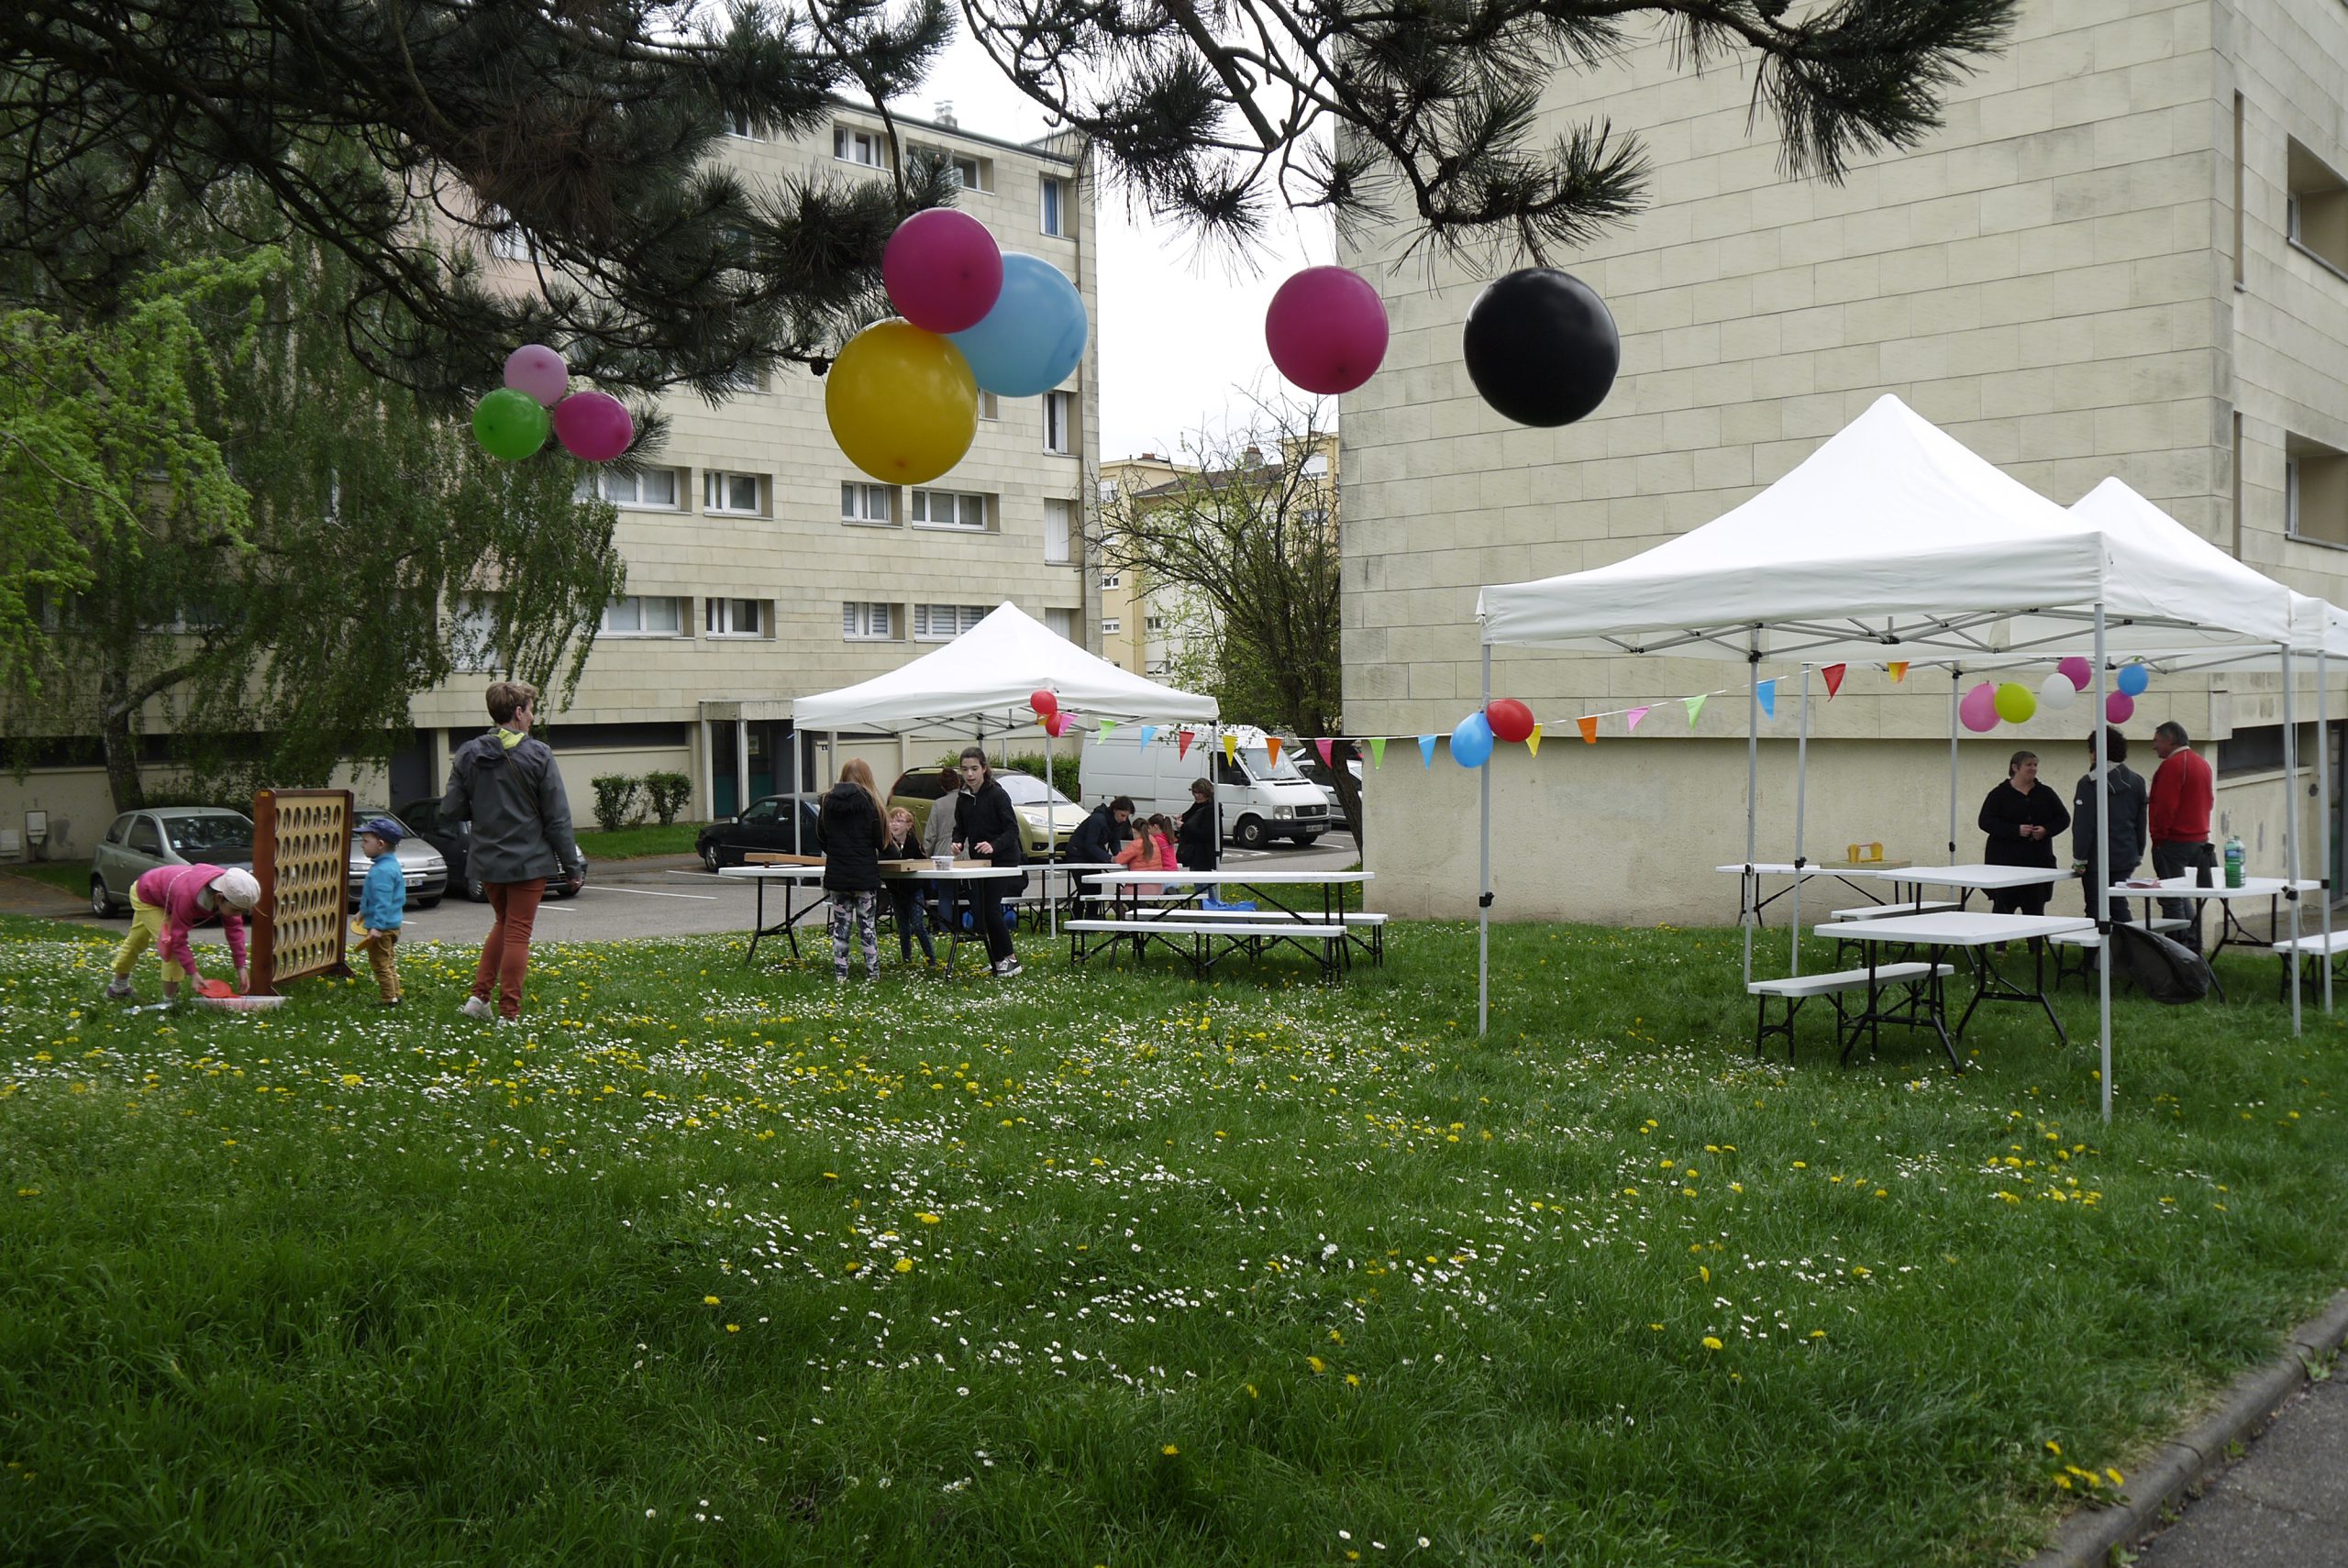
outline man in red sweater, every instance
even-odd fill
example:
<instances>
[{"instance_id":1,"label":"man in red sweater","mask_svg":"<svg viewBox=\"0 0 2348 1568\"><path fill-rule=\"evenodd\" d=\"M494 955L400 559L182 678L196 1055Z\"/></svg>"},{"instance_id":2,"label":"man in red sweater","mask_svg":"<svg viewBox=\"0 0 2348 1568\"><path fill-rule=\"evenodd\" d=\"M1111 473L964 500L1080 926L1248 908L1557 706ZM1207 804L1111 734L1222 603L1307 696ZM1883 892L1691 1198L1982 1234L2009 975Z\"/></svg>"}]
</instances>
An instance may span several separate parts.
<instances>
[{"instance_id":1,"label":"man in red sweater","mask_svg":"<svg viewBox=\"0 0 2348 1568\"><path fill-rule=\"evenodd\" d=\"M2149 833L2155 872L2162 878L2187 875L2198 867L2215 867L2216 862L2210 834L2214 789L2211 767L2192 750L2187 734L2173 720L2156 726L2153 747L2161 760L2150 786ZM2199 950L2199 900L2165 899L2159 901L2163 915L2192 921L2193 945Z\"/></svg>"}]
</instances>

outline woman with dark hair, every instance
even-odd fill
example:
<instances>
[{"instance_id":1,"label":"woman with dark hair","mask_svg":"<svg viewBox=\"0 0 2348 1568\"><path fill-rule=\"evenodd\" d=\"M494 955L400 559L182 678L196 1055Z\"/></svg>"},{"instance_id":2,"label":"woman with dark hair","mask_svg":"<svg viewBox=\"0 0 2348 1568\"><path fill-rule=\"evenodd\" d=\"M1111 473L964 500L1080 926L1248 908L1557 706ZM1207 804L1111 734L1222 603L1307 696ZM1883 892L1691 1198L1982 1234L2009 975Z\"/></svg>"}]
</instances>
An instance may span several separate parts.
<instances>
[{"instance_id":1,"label":"woman with dark hair","mask_svg":"<svg viewBox=\"0 0 2348 1568\"><path fill-rule=\"evenodd\" d=\"M2112 886L2123 881L2135 872L2144 857L2148 817L2146 780L2125 765L2129 750L2127 740L2116 727L2106 726L2106 748L2110 765L2107 779L2107 866L2104 871ZM2095 846L2094 744L2091 736L2087 744L2089 769L2077 782L2071 809L2074 827L2073 871L2082 878L2086 913L2092 918L2097 912ZM2112 921L2130 922L2129 900L2114 897L2109 903Z\"/></svg>"},{"instance_id":2,"label":"woman with dark hair","mask_svg":"<svg viewBox=\"0 0 2348 1568\"><path fill-rule=\"evenodd\" d=\"M957 851L987 860L998 867L1022 866L1024 855L1019 821L1006 792L992 778L982 748L974 745L962 750L958 762L962 788L954 806ZM980 878L969 881L969 900L987 944L992 974L1004 978L1022 971L1013 950L1004 902L1024 889L1024 874L1017 878Z\"/></svg>"},{"instance_id":3,"label":"woman with dark hair","mask_svg":"<svg viewBox=\"0 0 2348 1568\"><path fill-rule=\"evenodd\" d=\"M1217 804L1213 782L1201 777L1191 785L1192 802L1180 819L1178 857L1181 868L1210 873L1217 868L1220 840Z\"/></svg>"},{"instance_id":4,"label":"woman with dark hair","mask_svg":"<svg viewBox=\"0 0 2348 1568\"><path fill-rule=\"evenodd\" d=\"M2022 749L2011 755L2008 778L1987 795L1978 817L1978 825L1988 835L1985 861L1991 865L2053 868L2057 865L2053 840L2070 826L2071 817L2056 792L2037 780L2039 760L2035 753ZM2043 915L2053 888L2051 881L1991 891L1992 912Z\"/></svg>"}]
</instances>

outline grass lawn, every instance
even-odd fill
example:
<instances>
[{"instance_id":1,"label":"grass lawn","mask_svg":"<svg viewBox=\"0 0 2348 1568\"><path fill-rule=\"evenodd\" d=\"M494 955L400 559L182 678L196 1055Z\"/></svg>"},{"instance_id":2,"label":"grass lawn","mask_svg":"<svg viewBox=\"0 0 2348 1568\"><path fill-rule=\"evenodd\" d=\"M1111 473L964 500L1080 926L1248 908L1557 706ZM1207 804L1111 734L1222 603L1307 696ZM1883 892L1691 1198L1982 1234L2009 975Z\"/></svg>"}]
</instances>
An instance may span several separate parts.
<instances>
[{"instance_id":1,"label":"grass lawn","mask_svg":"<svg viewBox=\"0 0 2348 1568\"><path fill-rule=\"evenodd\" d=\"M0 867L0 874L17 876L39 881L81 898L89 896L91 871L90 861L84 859L72 862L30 862Z\"/></svg>"},{"instance_id":2,"label":"grass lawn","mask_svg":"<svg viewBox=\"0 0 2348 1568\"><path fill-rule=\"evenodd\" d=\"M2343 1033L2317 1013L2295 1042L2266 965L2230 961L2233 1006L2120 1009L2120 1116L2099 1122L2089 1005L2067 994L2068 1052L2012 1007L1976 1022L1977 1070L1959 1079L1906 1037L1844 1070L1808 1019L1799 1067L1753 1060L1732 933L1496 927L1494 1036L1475 1040L1472 927L1396 927L1389 967L1324 988L1301 961L1197 985L1166 966L1071 973L1036 940L1020 980L892 975L836 988L825 966L744 971L735 939L541 949L525 1029L458 1020L470 950L427 946L404 955L410 1006L386 1014L362 985L312 983L272 1016L123 1014L96 999L105 946L67 927L0 923L0 1562L118 1563L1577 1564L1646 1568L1996 1562L2028 1551L2063 1509L2122 1486L2133 1463L2341 1285L2348 1267L2348 1136L2339 1099Z\"/></svg>"},{"instance_id":3,"label":"grass lawn","mask_svg":"<svg viewBox=\"0 0 2348 1568\"><path fill-rule=\"evenodd\" d=\"M695 839L703 823L681 822L665 826L651 824L633 826L608 833L591 830L578 832L575 837L582 854L595 863L658 856L693 854Z\"/></svg>"}]
</instances>

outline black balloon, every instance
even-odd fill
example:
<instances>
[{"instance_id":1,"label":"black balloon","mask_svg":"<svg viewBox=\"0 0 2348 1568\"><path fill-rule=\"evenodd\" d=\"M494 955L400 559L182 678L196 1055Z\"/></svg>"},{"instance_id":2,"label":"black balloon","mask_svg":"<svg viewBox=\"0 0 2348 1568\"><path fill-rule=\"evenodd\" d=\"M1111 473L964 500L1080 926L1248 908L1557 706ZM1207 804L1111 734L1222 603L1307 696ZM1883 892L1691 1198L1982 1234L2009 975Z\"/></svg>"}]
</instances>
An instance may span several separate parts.
<instances>
[{"instance_id":1,"label":"black balloon","mask_svg":"<svg viewBox=\"0 0 2348 1568\"><path fill-rule=\"evenodd\" d=\"M1620 364L1620 339L1613 319L1600 296L1575 277L1556 270L1534 268L1514 271L1490 283L1469 307L1463 334L1463 353L1471 380L1483 398L1504 417L1530 426L1558 426L1578 420L1598 407L1611 388Z\"/></svg>"}]
</instances>

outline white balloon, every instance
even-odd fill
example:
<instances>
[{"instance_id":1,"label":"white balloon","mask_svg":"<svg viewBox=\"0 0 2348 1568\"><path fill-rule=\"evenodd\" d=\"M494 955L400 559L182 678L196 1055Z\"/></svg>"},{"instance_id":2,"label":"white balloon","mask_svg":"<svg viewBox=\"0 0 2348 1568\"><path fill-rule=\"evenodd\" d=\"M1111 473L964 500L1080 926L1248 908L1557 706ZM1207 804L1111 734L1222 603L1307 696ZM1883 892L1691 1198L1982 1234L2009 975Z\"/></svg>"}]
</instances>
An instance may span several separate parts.
<instances>
[{"instance_id":1,"label":"white balloon","mask_svg":"<svg viewBox=\"0 0 2348 1568\"><path fill-rule=\"evenodd\" d=\"M2066 709L2075 701L2078 693L2069 677L2059 672L2047 678L2039 688L2039 700L2042 707L2052 712Z\"/></svg>"}]
</instances>

